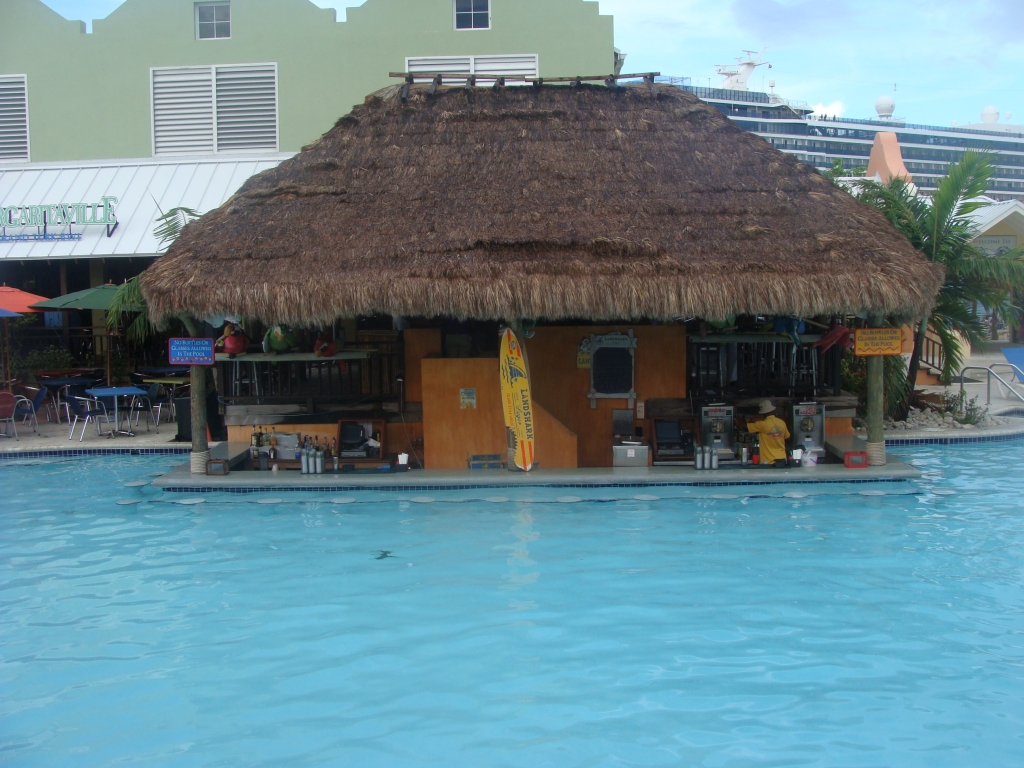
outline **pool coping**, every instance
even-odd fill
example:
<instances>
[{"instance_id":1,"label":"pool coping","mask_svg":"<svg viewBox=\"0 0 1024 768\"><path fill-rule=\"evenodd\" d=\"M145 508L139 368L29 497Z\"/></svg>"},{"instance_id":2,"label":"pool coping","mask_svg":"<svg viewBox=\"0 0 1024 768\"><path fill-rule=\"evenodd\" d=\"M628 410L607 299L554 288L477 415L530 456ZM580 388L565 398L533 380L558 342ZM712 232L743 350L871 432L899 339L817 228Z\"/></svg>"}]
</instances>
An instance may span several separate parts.
<instances>
[{"instance_id":1,"label":"pool coping","mask_svg":"<svg viewBox=\"0 0 1024 768\"><path fill-rule=\"evenodd\" d=\"M370 490L377 491L424 491L543 487L554 488L579 488L688 486L693 487L753 486L789 484L901 482L920 478L923 473L895 456L890 456L887 466L849 469L840 464L824 464L814 467L794 467L782 469L733 466L715 471L674 466L564 469L538 469L527 473L502 470L413 470L406 472L382 472L375 474L337 474L303 475L294 471L284 473L241 471L219 476L192 474L186 462L152 481L155 487L173 493L199 493L326 492ZM234 465L249 449L244 443L222 443L213 450L214 458L224 458Z\"/></svg>"}]
</instances>

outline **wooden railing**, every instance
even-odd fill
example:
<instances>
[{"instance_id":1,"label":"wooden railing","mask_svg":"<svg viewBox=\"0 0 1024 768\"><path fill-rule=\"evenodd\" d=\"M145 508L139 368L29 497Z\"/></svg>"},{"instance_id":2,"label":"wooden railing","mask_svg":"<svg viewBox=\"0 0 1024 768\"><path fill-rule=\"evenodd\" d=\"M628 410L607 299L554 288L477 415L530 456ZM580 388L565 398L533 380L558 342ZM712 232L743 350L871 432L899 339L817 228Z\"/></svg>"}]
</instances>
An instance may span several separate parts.
<instances>
[{"instance_id":1,"label":"wooden railing","mask_svg":"<svg viewBox=\"0 0 1024 768\"><path fill-rule=\"evenodd\" d=\"M921 363L931 368L937 373L941 373L945 363L944 353L942 345L938 338L930 332L925 337L924 344L921 356Z\"/></svg>"}]
</instances>

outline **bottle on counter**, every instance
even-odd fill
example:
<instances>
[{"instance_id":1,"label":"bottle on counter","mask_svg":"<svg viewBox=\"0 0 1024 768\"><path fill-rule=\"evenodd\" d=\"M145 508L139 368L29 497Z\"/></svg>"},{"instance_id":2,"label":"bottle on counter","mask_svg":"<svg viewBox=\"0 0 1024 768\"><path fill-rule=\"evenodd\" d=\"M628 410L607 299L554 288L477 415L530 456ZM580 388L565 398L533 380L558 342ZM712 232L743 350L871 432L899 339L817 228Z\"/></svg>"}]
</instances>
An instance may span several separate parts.
<instances>
[{"instance_id":1,"label":"bottle on counter","mask_svg":"<svg viewBox=\"0 0 1024 768\"><path fill-rule=\"evenodd\" d=\"M322 450L316 450L316 474L323 474L324 468L324 458Z\"/></svg>"},{"instance_id":2,"label":"bottle on counter","mask_svg":"<svg viewBox=\"0 0 1024 768\"><path fill-rule=\"evenodd\" d=\"M717 450L712 449L711 462L711 468L715 470L719 470L719 454Z\"/></svg>"},{"instance_id":3,"label":"bottle on counter","mask_svg":"<svg viewBox=\"0 0 1024 768\"><path fill-rule=\"evenodd\" d=\"M277 459L277 450L276 443L272 441L269 451L269 458L272 462Z\"/></svg>"},{"instance_id":4,"label":"bottle on counter","mask_svg":"<svg viewBox=\"0 0 1024 768\"><path fill-rule=\"evenodd\" d=\"M703 464L704 450L702 446L697 446L695 453L695 462L694 466L697 471L703 469Z\"/></svg>"},{"instance_id":5,"label":"bottle on counter","mask_svg":"<svg viewBox=\"0 0 1024 768\"><path fill-rule=\"evenodd\" d=\"M309 471L308 466L308 452L307 448L303 445L300 449L300 462L301 474L308 474Z\"/></svg>"}]
</instances>

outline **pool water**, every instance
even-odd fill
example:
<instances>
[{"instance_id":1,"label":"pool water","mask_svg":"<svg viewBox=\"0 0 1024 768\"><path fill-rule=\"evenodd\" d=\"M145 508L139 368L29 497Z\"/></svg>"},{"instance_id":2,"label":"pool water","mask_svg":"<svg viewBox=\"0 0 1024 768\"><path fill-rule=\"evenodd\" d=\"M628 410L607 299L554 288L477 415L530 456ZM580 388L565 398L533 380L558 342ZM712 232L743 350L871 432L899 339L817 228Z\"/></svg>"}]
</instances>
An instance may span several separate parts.
<instances>
[{"instance_id":1,"label":"pool water","mask_svg":"<svg viewBox=\"0 0 1024 768\"><path fill-rule=\"evenodd\" d=\"M208 495L203 503L142 484L182 459L168 456L0 463L0 763L6 766L452 766L1010 766L1024 763L1024 441L983 446L899 449L927 474L918 482L709 488L513 489L447 492Z\"/></svg>"}]
</instances>

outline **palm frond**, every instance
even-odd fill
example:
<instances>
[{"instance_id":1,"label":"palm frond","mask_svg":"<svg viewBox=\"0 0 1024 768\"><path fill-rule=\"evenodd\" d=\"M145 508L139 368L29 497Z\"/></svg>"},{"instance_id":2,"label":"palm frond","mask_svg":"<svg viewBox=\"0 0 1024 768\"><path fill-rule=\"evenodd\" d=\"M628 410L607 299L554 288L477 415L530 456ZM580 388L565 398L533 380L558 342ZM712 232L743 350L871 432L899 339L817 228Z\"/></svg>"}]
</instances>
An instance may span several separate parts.
<instances>
[{"instance_id":1,"label":"palm frond","mask_svg":"<svg viewBox=\"0 0 1024 768\"><path fill-rule=\"evenodd\" d=\"M141 343L157 329L150 321L146 302L139 285L139 277L135 276L119 286L107 311L106 320L108 329L117 330L129 315L136 315L125 330L125 336L128 341L135 343Z\"/></svg>"},{"instance_id":2,"label":"palm frond","mask_svg":"<svg viewBox=\"0 0 1024 768\"><path fill-rule=\"evenodd\" d=\"M187 207L177 207L169 210L156 219L157 225L154 231L154 235L159 241L161 246L168 246L176 240L186 225L201 216L200 212Z\"/></svg>"}]
</instances>

